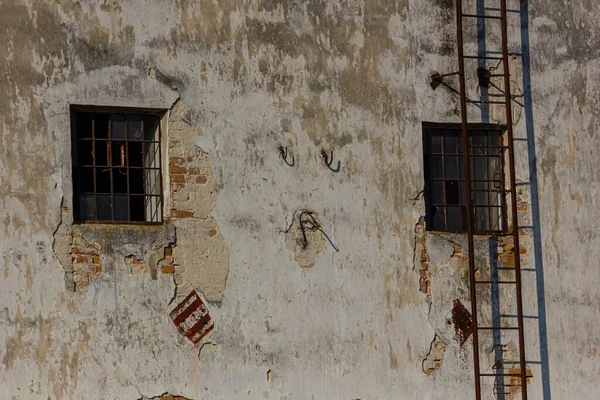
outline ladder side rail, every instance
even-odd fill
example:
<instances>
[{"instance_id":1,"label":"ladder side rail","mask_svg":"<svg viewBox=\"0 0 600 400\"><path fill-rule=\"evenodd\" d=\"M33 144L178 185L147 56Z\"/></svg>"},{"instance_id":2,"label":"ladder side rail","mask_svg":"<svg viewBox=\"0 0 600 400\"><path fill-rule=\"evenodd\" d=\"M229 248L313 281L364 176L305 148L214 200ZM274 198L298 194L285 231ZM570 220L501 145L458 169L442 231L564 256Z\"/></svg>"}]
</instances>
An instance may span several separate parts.
<instances>
[{"instance_id":1,"label":"ladder side rail","mask_svg":"<svg viewBox=\"0 0 600 400\"><path fill-rule=\"evenodd\" d=\"M527 376L525 358L525 352L521 280L520 245L519 239L518 216L516 190L516 179L514 149L514 142L512 112L508 42L507 23L507 15L506 0L500 0L502 47L502 52L504 76L504 86L506 119L508 142L510 186L511 208L513 229L512 234L514 239L515 257L515 273L517 305L519 344L519 355L521 388L522 400L527 400Z\"/></svg>"},{"instance_id":2,"label":"ladder side rail","mask_svg":"<svg viewBox=\"0 0 600 400\"><path fill-rule=\"evenodd\" d=\"M469 270L471 305L471 311L474 327L478 327L477 318L477 310L474 255L473 220L473 211L471 203L471 194L470 181L471 177L470 170L467 105L466 92L463 41L462 16L462 0L456 0L458 56L459 68L461 119L463 151L463 158L465 173L465 195L468 242ZM475 388L476 400L481 400L481 391L479 349L479 340L478 329L473 329L473 340L474 371L475 379Z\"/></svg>"}]
</instances>

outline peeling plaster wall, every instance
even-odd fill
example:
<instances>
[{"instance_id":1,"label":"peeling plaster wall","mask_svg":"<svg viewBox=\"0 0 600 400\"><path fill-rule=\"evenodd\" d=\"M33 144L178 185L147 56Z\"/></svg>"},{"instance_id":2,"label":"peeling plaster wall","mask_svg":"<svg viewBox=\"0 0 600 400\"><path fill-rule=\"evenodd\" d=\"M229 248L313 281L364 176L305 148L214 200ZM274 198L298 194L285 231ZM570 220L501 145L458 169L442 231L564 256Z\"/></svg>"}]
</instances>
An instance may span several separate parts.
<instances>
[{"instance_id":1,"label":"peeling plaster wall","mask_svg":"<svg viewBox=\"0 0 600 400\"><path fill-rule=\"evenodd\" d=\"M0 168L0 244L2 287L0 294L0 393L10 399L119 399L166 398L213 399L272 398L276 399L473 398L471 342L461 346L449 321L456 298L469 308L465 236L428 234L419 222L424 214L421 121L459 122L459 100L447 91L429 88L430 73L456 70L454 2L431 0L388 0L275 1L271 0L84 1L0 0ZM541 255L543 262L550 383L543 383L538 320L526 319L527 356L532 377L530 399L561 398L587 398L600 393L599 273L598 262L599 176L600 36L596 33L600 9L593 1L531 0L528 19L534 120L541 224ZM166 223L159 228L73 226L69 106L73 104L163 109ZM200 292L216 328L196 346L179 334L168 314L192 289ZM314 211L322 230L310 230L308 251L298 248L297 210ZM538 316L538 273L524 272L524 314ZM96 248L80 261L90 268L82 279L72 248L78 236ZM517 145L517 179L529 182L527 141ZM525 267L537 268L532 232L523 231ZM483 275L490 264L489 240L477 240L478 267ZM519 194L522 222L531 223L531 196L525 184ZM525 138L528 124L524 109L515 107L516 135ZM511 263L510 242L496 248L498 262ZM339 173L325 167L320 150L332 151ZM523 69L513 62L515 93L522 91ZM511 24L511 46L521 46L517 16ZM294 158L293 168L283 163L277 147L284 146ZM490 110L492 119L502 117L497 109Z\"/></svg>"}]
</instances>

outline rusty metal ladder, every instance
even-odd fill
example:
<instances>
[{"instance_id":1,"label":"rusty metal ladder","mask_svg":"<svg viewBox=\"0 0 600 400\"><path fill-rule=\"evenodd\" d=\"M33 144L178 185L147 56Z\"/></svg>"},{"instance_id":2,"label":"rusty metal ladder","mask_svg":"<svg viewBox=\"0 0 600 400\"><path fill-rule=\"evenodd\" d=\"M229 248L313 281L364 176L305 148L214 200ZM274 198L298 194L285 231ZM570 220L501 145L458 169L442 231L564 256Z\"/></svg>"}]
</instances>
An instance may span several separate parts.
<instances>
[{"instance_id":1,"label":"rusty metal ladder","mask_svg":"<svg viewBox=\"0 0 600 400\"><path fill-rule=\"evenodd\" d=\"M496 377L502 379L506 377L520 377L521 399L527 400L527 375L525 353L521 283L521 267L515 170L514 145L509 63L509 57L507 31L507 11L506 0L499 0L499 8L484 7L483 13L468 14L464 12L462 0L456 0L457 22L458 60L459 67L461 119L462 125L462 142L467 156L463 157L465 173L465 186L466 192L467 222L471 308L473 323L473 338L475 389L477 400L482 399L481 382L481 377ZM494 282L490 281L477 281L476 276L474 249L474 220L471 194L469 153L468 120L467 103L494 104L503 104L506 110L507 149L509 157L510 192L511 216L513 228L511 233L514 241L515 273L515 280ZM518 330L519 361L520 373L490 373L482 374L480 367L479 334L480 330ZM514 285L516 294L517 322L517 327L482 327L478 325L477 304L477 285L493 285L499 283L505 285ZM504 101L479 101L469 100L466 94L465 59L492 60L498 60L503 66L503 73L494 76L503 76ZM490 57L486 55L465 55L463 39L463 19L469 18L499 20L501 25L501 57Z\"/></svg>"}]
</instances>

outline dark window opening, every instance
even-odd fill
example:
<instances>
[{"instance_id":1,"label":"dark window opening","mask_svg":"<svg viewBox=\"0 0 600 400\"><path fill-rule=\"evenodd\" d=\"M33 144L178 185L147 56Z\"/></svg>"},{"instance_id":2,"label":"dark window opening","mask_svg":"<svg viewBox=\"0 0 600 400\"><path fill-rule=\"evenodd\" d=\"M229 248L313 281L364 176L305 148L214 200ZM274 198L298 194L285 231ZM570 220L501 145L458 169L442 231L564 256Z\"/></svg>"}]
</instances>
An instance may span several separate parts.
<instances>
[{"instance_id":1,"label":"dark window opening","mask_svg":"<svg viewBox=\"0 0 600 400\"><path fill-rule=\"evenodd\" d=\"M78 222L159 223L163 222L163 201L161 159L161 131L159 115L151 113L113 113L101 111L84 111L72 110L71 118L74 207L74 218Z\"/></svg>"},{"instance_id":2,"label":"dark window opening","mask_svg":"<svg viewBox=\"0 0 600 400\"><path fill-rule=\"evenodd\" d=\"M463 233L467 231L465 174L461 124L423 124L424 147L426 219L428 230ZM468 128L469 140L469 165L471 174L470 178L474 233L481 234L490 234L503 233L506 228L506 222L504 159L503 128L496 125L474 124Z\"/></svg>"}]
</instances>

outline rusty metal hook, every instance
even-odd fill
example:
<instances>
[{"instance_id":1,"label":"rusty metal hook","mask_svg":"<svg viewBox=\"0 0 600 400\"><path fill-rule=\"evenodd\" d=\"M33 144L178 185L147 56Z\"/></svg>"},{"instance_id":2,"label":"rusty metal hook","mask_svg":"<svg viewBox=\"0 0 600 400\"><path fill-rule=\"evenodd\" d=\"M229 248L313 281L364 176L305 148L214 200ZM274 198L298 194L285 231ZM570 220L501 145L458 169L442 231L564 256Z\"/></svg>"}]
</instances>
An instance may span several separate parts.
<instances>
[{"instance_id":1,"label":"rusty metal hook","mask_svg":"<svg viewBox=\"0 0 600 400\"><path fill-rule=\"evenodd\" d=\"M328 156L326 151L323 149L321 149L321 153L320 153L324 160L326 165L332 172L336 173L340 171L341 163L338 159L337 168L334 169L330 167L333 163L333 151L330 152L330 156Z\"/></svg>"},{"instance_id":2,"label":"rusty metal hook","mask_svg":"<svg viewBox=\"0 0 600 400\"><path fill-rule=\"evenodd\" d=\"M291 163L287 161L288 153L287 147L279 146L278 151L279 149L280 155L280 156L287 165L293 167L295 164L295 158L292 154L292 159Z\"/></svg>"}]
</instances>

